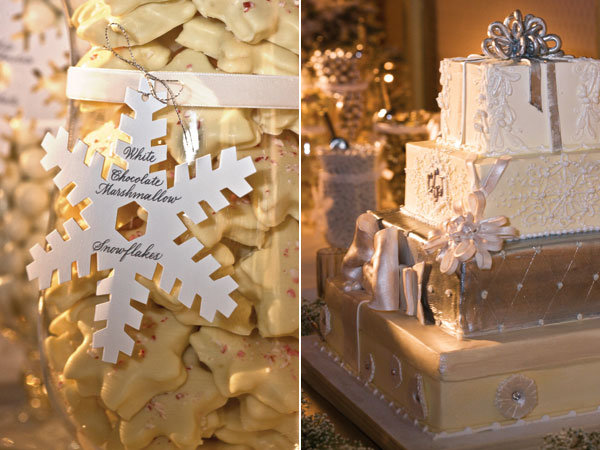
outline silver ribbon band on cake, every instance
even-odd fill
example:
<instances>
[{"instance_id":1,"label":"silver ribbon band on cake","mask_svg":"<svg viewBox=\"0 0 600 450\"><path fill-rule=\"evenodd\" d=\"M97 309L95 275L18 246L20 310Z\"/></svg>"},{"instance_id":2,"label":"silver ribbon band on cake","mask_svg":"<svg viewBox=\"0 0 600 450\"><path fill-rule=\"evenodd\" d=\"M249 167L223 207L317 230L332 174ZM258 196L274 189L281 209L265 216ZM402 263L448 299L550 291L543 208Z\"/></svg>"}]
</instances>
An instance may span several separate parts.
<instances>
[{"instance_id":1,"label":"silver ribbon band on cake","mask_svg":"<svg viewBox=\"0 0 600 450\"><path fill-rule=\"evenodd\" d=\"M546 74L547 82L549 127L551 132L551 147L553 152L559 152L562 148L562 140L557 95L555 61L565 60L564 55L561 49L562 41L557 35L546 33L546 25L544 19L527 14L524 18L520 10L516 10L501 22L492 22L488 28L488 36L481 44L483 54L490 58L505 60L521 61L529 65L530 81L530 104L542 112L542 78L541 63L545 64L547 68ZM553 47L547 44L554 43Z\"/></svg>"}]
</instances>

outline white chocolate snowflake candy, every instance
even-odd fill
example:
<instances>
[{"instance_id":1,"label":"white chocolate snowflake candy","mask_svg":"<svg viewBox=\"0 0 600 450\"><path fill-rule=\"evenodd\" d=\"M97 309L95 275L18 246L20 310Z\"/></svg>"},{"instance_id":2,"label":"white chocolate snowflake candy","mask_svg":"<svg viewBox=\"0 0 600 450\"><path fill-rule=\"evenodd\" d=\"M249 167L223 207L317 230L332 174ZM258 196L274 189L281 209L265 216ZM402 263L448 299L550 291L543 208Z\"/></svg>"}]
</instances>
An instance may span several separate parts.
<instances>
[{"instance_id":1,"label":"white chocolate snowflake candy","mask_svg":"<svg viewBox=\"0 0 600 450\"><path fill-rule=\"evenodd\" d=\"M178 321L186 325L194 325L218 327L238 334L249 335L255 327L256 323L251 302L236 291L230 294L232 299L236 302L237 306L230 316L226 317L221 314L215 316L214 320L210 322L200 316L201 298L197 295L190 309L178 302L176 285L169 293L159 287L158 278L152 281L138 275L137 280L150 291L150 298L160 305L172 311ZM223 244L218 244L210 250L210 254L218 261L221 266L214 274L215 278L233 274L234 257L230 250Z\"/></svg>"},{"instance_id":2,"label":"white chocolate snowflake candy","mask_svg":"<svg viewBox=\"0 0 600 450\"><path fill-rule=\"evenodd\" d=\"M147 70L152 71L161 70L169 61L171 54L169 49L155 42L151 42L146 44L137 46L132 46L131 49L136 62ZM128 70L137 70L136 68L118 58L109 50L104 47L94 46L78 61L77 67L96 68L106 68ZM117 53L127 60L131 59L128 48L123 47L114 49Z\"/></svg>"},{"instance_id":3,"label":"white chocolate snowflake candy","mask_svg":"<svg viewBox=\"0 0 600 450\"><path fill-rule=\"evenodd\" d=\"M117 160L114 154L115 150L115 144L118 138L126 142L129 141L128 136L120 130L118 128L112 120L106 122L101 126L86 134L82 140L89 147L86 156L86 163L89 164L91 162L93 153L99 153L112 162L116 162ZM105 164L105 169L107 169L109 165L106 161ZM105 174L103 171L104 176L108 173L107 170Z\"/></svg>"},{"instance_id":4,"label":"white chocolate snowflake candy","mask_svg":"<svg viewBox=\"0 0 600 450\"><path fill-rule=\"evenodd\" d=\"M290 133L285 133L280 137L274 137L266 136L260 146L255 149L239 151L239 153L253 158L257 172L248 179L254 188L250 195L255 214L259 222L265 226L272 227L279 225L289 215L299 220L299 189L298 185L299 175L299 154L297 144L297 136Z\"/></svg>"},{"instance_id":5,"label":"white chocolate snowflake candy","mask_svg":"<svg viewBox=\"0 0 600 450\"><path fill-rule=\"evenodd\" d=\"M210 73L218 72L217 68L214 68L207 56L200 52L189 49L185 49L175 55L171 61L162 69L165 71L187 72Z\"/></svg>"},{"instance_id":6,"label":"white chocolate snowflake candy","mask_svg":"<svg viewBox=\"0 0 600 450\"><path fill-rule=\"evenodd\" d=\"M225 407L219 410L226 434L220 436L228 436L230 431L233 433L238 432L248 440L247 442L252 443L256 438L263 439L267 435L269 440L273 439L283 446L275 448L294 448L289 444L298 443L298 414L294 413L288 414L282 414L259 401L254 397L250 395L246 395L235 399L231 399ZM277 434L270 433L262 434L266 431L277 432Z\"/></svg>"},{"instance_id":7,"label":"white chocolate snowflake candy","mask_svg":"<svg viewBox=\"0 0 600 450\"><path fill-rule=\"evenodd\" d=\"M299 271L299 243L298 239L299 225L295 219L290 217L280 225L270 231L265 248L258 250L239 262L236 270L236 274L240 284L239 291L253 302L257 314L258 328L262 336L267 337L289 335L297 335L298 325Z\"/></svg>"},{"instance_id":8,"label":"white chocolate snowflake candy","mask_svg":"<svg viewBox=\"0 0 600 450\"><path fill-rule=\"evenodd\" d=\"M253 118L258 124L263 133L274 135L279 135L285 130L290 130L299 135L299 114L297 110L273 109L257 109L253 114Z\"/></svg>"},{"instance_id":9,"label":"white chocolate snowflake candy","mask_svg":"<svg viewBox=\"0 0 600 450\"><path fill-rule=\"evenodd\" d=\"M296 448L296 444L277 431L272 430L251 432L235 430L226 426L216 431L215 435L221 440L233 444L242 444L247 445L254 450L291 450Z\"/></svg>"},{"instance_id":10,"label":"white chocolate snowflake candy","mask_svg":"<svg viewBox=\"0 0 600 450\"><path fill-rule=\"evenodd\" d=\"M192 235L198 239L207 248L212 248L225 237L241 244L252 247L262 247L265 237L265 233L268 228L258 222L255 214L248 197L238 198L231 194L231 206L223 210L208 215L208 219L198 224L196 224L188 218L184 217L182 219L184 223Z\"/></svg>"},{"instance_id":11,"label":"white chocolate snowflake candy","mask_svg":"<svg viewBox=\"0 0 600 450\"><path fill-rule=\"evenodd\" d=\"M160 393L152 398L141 411L136 414L128 421L122 421L120 427L121 440L127 449L135 450L144 448L152 442L157 436L166 436L179 448L189 448L194 449L203 443L203 439L212 436L214 432L220 425L219 417L215 411L227 402L227 398L221 395L216 386L211 372L200 366L199 360L193 349L189 347L183 355L183 361L188 375L185 383L173 391Z\"/></svg>"},{"instance_id":12,"label":"white chocolate snowflake candy","mask_svg":"<svg viewBox=\"0 0 600 450\"><path fill-rule=\"evenodd\" d=\"M274 1L262 0L252 2L241 0L222 1L218 2L210 0L193 0L199 12L205 17L214 18L224 22L228 29L232 31L237 39L253 44L266 40L281 46L298 54L299 30L299 9L293 0Z\"/></svg>"},{"instance_id":13,"label":"white chocolate snowflake candy","mask_svg":"<svg viewBox=\"0 0 600 450\"><path fill-rule=\"evenodd\" d=\"M215 320L210 322L202 318L199 314L200 301L195 301L191 308L187 308L173 312L177 320L187 325L195 325L211 327L217 327L239 335L250 335L256 327L256 319L251 302L237 291L233 291L230 295L232 299L236 302L237 306L233 313L227 319L222 315L215 316Z\"/></svg>"},{"instance_id":14,"label":"white chocolate snowflake candy","mask_svg":"<svg viewBox=\"0 0 600 450\"><path fill-rule=\"evenodd\" d=\"M227 108L182 108L180 112L184 119L190 123L196 123L198 131L200 143L199 151L193 157L198 157L208 154L215 154L227 147L235 146L239 149L255 146L260 140L260 131L257 125L251 118L251 110ZM157 119L167 118L167 133L166 142L169 153L177 163L186 162L186 156L183 137L183 129L173 108L167 108L155 114Z\"/></svg>"},{"instance_id":15,"label":"white chocolate snowflake candy","mask_svg":"<svg viewBox=\"0 0 600 450\"><path fill-rule=\"evenodd\" d=\"M100 446L104 444L113 431L111 424L106 412L102 406L99 398L95 396L89 397L82 396L77 390L75 385L72 381L62 379L58 384L58 389L66 404L66 411L77 427L78 435L80 431L84 440L90 442L96 446Z\"/></svg>"},{"instance_id":16,"label":"white chocolate snowflake candy","mask_svg":"<svg viewBox=\"0 0 600 450\"><path fill-rule=\"evenodd\" d=\"M109 270L98 272L97 270L96 257L91 259L90 274L84 277L78 277L75 268L72 268L72 272L71 281L60 284L58 282L58 274L55 272L52 277L52 281L51 285L44 293L44 300L50 305L57 308L61 312L73 307L76 303L82 299L93 296L96 292L96 286L98 281L108 276Z\"/></svg>"},{"instance_id":17,"label":"white chocolate snowflake candy","mask_svg":"<svg viewBox=\"0 0 600 450\"><path fill-rule=\"evenodd\" d=\"M239 336L217 328L204 327L190 337L190 341L201 361L209 367L215 376L215 381L222 394L228 397L250 394L272 408L284 414L289 414L298 411L298 373L299 363L298 340L292 338L266 339L254 334L248 337Z\"/></svg>"},{"instance_id":18,"label":"white chocolate snowflake candy","mask_svg":"<svg viewBox=\"0 0 600 450\"><path fill-rule=\"evenodd\" d=\"M78 36L94 45L102 46L106 44L105 27L111 23L118 23L125 29L129 37L131 45L143 45L159 37L192 18L196 12L194 5L189 0L179 0L160 3L149 3L141 6L121 16L112 16L110 7L101 0L89 0L74 11L72 21ZM125 47L129 44L124 35L118 31L110 30L108 34L112 48Z\"/></svg>"},{"instance_id":19,"label":"white chocolate snowflake candy","mask_svg":"<svg viewBox=\"0 0 600 450\"><path fill-rule=\"evenodd\" d=\"M132 356L121 356L115 365L102 362L100 358L101 350L92 348L92 334L102 325L86 323L82 319L77 324L84 337L83 342L68 360L64 372L65 378L75 381L79 392L84 396L99 395L106 406L127 421L147 404L149 400L157 394L177 388L185 382L187 375L181 357L193 328L179 323L168 310L148 304L144 308L144 317L139 331L135 330L131 334L135 341Z\"/></svg>"},{"instance_id":20,"label":"white chocolate snowflake candy","mask_svg":"<svg viewBox=\"0 0 600 450\"><path fill-rule=\"evenodd\" d=\"M69 319L69 312L65 311L54 319L49 326L49 330L51 335L46 338L44 345L49 363L50 367L55 371L62 372L67 361L81 343L83 338L76 324L72 323Z\"/></svg>"},{"instance_id":21,"label":"white chocolate snowflake candy","mask_svg":"<svg viewBox=\"0 0 600 450\"><path fill-rule=\"evenodd\" d=\"M223 71L233 73L247 73L271 75L297 75L299 71L299 59L297 54L269 42L262 42L252 45L236 39L233 33L229 32L221 22L201 17L197 17L183 24L183 30L175 41L187 48L199 51L217 60L217 66Z\"/></svg>"},{"instance_id":22,"label":"white chocolate snowflake candy","mask_svg":"<svg viewBox=\"0 0 600 450\"><path fill-rule=\"evenodd\" d=\"M141 6L150 3L157 3L164 2L170 0L103 0L110 8L111 15L116 16L120 16L124 14L128 13Z\"/></svg>"},{"instance_id":23,"label":"white chocolate snowflake candy","mask_svg":"<svg viewBox=\"0 0 600 450\"><path fill-rule=\"evenodd\" d=\"M272 429L280 432L293 442L298 440L298 413L286 414L282 414L250 395L238 397L239 403L239 422L242 431L259 431Z\"/></svg>"}]
</instances>

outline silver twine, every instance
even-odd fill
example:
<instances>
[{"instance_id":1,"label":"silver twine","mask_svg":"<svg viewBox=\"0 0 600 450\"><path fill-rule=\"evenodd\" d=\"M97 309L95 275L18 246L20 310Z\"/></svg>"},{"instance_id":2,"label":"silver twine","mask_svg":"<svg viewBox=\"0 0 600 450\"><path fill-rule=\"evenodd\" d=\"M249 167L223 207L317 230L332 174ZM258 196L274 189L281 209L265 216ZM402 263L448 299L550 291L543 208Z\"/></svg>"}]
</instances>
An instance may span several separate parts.
<instances>
[{"instance_id":1,"label":"silver twine","mask_svg":"<svg viewBox=\"0 0 600 450\"><path fill-rule=\"evenodd\" d=\"M546 22L541 18L527 14L524 19L520 10L516 10L505 18L503 23L497 21L490 24L488 28L488 38L484 39L481 46L484 54L489 57L502 59L541 58L551 55L562 56L561 46L563 41L555 34L546 34ZM554 42L554 46L550 47L548 42Z\"/></svg>"},{"instance_id":2,"label":"silver twine","mask_svg":"<svg viewBox=\"0 0 600 450\"><path fill-rule=\"evenodd\" d=\"M186 155L187 163L191 162L189 156L195 153L199 145L197 136L192 136L192 130L197 131L196 127L186 127L179 110L179 106L175 100L180 95L183 90L183 86L179 80L164 80L157 77L149 72L140 64L136 60L133 54L131 42L128 34L126 30L121 24L112 22L105 27L105 48L113 53L114 56L142 72L147 80L151 93L137 91L145 95L150 95L163 104L167 105L171 102L183 131L184 146ZM122 33L127 42L127 48L131 59L124 58L111 46L109 35L109 31L114 31L115 27ZM155 89L155 83L161 84L164 88L166 92L166 98L159 96ZM180 90L175 94L168 83L180 84Z\"/></svg>"}]
</instances>

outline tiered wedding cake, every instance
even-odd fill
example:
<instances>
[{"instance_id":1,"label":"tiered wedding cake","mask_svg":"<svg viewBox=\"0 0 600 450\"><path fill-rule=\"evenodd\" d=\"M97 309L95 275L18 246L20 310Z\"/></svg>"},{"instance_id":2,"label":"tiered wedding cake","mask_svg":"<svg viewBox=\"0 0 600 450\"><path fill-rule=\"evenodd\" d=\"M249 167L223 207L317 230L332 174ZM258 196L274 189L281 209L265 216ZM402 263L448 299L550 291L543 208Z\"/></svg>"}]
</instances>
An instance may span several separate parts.
<instances>
[{"instance_id":1,"label":"tiered wedding cake","mask_svg":"<svg viewBox=\"0 0 600 450\"><path fill-rule=\"evenodd\" d=\"M596 411L600 404L600 318L600 258L600 61L562 55L560 38L547 34L544 20L515 11L504 21L491 24L482 46L485 56L447 59L441 62L442 137L436 141L408 144L405 205L400 210L363 214L357 221L355 239L344 260L342 277L329 281L320 330L333 354L396 411L436 433L500 428L520 420L528 422Z\"/></svg>"}]
</instances>

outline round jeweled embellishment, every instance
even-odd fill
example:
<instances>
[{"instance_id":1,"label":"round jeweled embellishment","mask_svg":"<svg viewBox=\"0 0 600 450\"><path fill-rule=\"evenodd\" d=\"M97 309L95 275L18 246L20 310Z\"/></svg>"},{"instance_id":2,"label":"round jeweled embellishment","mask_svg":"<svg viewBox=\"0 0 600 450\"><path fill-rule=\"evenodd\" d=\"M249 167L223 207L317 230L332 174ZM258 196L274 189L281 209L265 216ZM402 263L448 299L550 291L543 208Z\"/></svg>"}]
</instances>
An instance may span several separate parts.
<instances>
[{"instance_id":1,"label":"round jeweled embellishment","mask_svg":"<svg viewBox=\"0 0 600 450\"><path fill-rule=\"evenodd\" d=\"M509 377L500 383L496 392L495 405L503 416L509 419L520 419L530 413L537 406L537 388L534 380L521 374L517 374Z\"/></svg>"}]
</instances>

